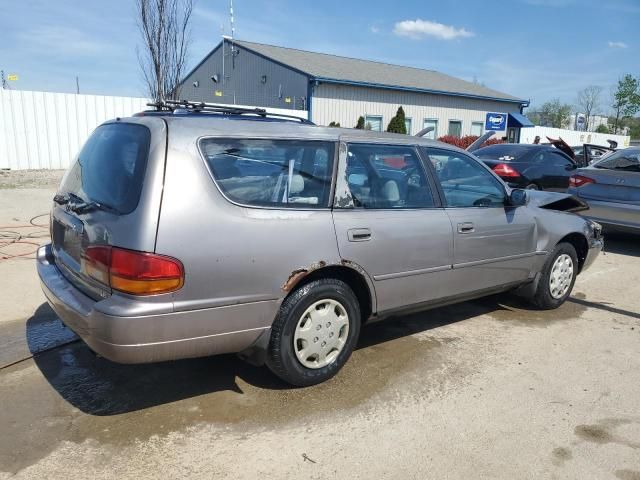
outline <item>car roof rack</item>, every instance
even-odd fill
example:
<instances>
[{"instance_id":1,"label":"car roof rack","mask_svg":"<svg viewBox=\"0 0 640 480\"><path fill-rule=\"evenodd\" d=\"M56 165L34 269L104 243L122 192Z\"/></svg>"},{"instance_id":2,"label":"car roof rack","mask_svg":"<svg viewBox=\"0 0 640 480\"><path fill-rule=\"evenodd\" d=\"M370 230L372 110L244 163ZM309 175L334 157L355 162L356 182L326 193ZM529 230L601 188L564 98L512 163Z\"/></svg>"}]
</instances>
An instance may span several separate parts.
<instances>
[{"instance_id":1,"label":"car roof rack","mask_svg":"<svg viewBox=\"0 0 640 480\"><path fill-rule=\"evenodd\" d=\"M174 114L195 113L216 113L226 115L253 115L264 118L268 117L281 119L298 121L303 124L314 125L314 123L306 119L292 115L268 112L265 108L248 108L202 102L197 102L185 100L164 100L157 102L147 103L148 106L153 107L158 111L163 111L170 112Z\"/></svg>"}]
</instances>

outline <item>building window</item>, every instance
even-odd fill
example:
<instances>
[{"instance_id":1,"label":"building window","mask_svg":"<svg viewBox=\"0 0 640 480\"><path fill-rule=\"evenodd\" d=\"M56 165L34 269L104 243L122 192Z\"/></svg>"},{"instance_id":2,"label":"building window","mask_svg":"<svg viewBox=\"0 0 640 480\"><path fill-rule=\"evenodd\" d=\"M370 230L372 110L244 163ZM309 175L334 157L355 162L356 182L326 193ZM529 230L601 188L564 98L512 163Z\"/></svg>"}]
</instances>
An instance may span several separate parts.
<instances>
[{"instance_id":1,"label":"building window","mask_svg":"<svg viewBox=\"0 0 640 480\"><path fill-rule=\"evenodd\" d=\"M438 135L438 120L436 119L424 119L423 125L423 129L426 128L433 127L433 130L422 137L426 138L431 139L436 139Z\"/></svg>"},{"instance_id":2,"label":"building window","mask_svg":"<svg viewBox=\"0 0 640 480\"><path fill-rule=\"evenodd\" d=\"M448 130L448 135L450 135L456 137L461 137L462 131L462 121L456 120L451 120L449 121Z\"/></svg>"},{"instance_id":3,"label":"building window","mask_svg":"<svg viewBox=\"0 0 640 480\"><path fill-rule=\"evenodd\" d=\"M374 131L382 131L383 127L383 116L365 115L365 128Z\"/></svg>"},{"instance_id":4,"label":"building window","mask_svg":"<svg viewBox=\"0 0 640 480\"><path fill-rule=\"evenodd\" d=\"M470 134L473 136L481 136L483 133L483 122L472 122L471 126L471 130Z\"/></svg>"},{"instance_id":5,"label":"building window","mask_svg":"<svg viewBox=\"0 0 640 480\"><path fill-rule=\"evenodd\" d=\"M409 118L405 117L405 123L406 133L407 135L411 135L412 133L412 120L409 116Z\"/></svg>"}]
</instances>

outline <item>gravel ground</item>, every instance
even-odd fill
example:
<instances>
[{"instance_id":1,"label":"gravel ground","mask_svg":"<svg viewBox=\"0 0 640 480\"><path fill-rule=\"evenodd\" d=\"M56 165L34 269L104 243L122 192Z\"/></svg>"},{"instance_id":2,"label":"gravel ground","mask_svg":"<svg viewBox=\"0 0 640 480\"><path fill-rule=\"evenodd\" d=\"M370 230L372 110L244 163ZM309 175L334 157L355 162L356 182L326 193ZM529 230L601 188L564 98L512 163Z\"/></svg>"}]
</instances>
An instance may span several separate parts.
<instances>
[{"instance_id":1,"label":"gravel ground","mask_svg":"<svg viewBox=\"0 0 640 480\"><path fill-rule=\"evenodd\" d=\"M53 170L44 169L40 170L0 170L0 189L38 188L57 188L61 180L65 170Z\"/></svg>"},{"instance_id":2,"label":"gravel ground","mask_svg":"<svg viewBox=\"0 0 640 480\"><path fill-rule=\"evenodd\" d=\"M74 479L149 478L244 479L267 478L535 479L539 478L640 480L640 242L631 235L608 236L607 251L577 281L571 300L555 311L535 311L505 294L389 320L363 328L360 344L342 373L323 385L295 390L279 382L266 368L251 367L232 355L152 365L122 366L95 357L82 342L75 341L38 294L34 268L31 261L8 260L0 265L12 265L0 277L11 277L1 286L0 353L0 478L57 478ZM37 196L32 190L4 191L2 210L18 203L36 214L47 209L51 191ZM10 211L1 214L10 221L17 214Z\"/></svg>"}]
</instances>

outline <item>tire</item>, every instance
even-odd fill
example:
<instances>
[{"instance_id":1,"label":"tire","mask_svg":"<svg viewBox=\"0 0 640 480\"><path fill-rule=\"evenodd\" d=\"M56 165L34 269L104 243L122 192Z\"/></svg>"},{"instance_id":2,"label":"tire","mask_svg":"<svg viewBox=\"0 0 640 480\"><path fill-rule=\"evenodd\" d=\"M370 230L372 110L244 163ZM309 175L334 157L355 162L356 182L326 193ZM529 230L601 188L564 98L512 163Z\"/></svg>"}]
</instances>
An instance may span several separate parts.
<instances>
[{"instance_id":1,"label":"tire","mask_svg":"<svg viewBox=\"0 0 640 480\"><path fill-rule=\"evenodd\" d=\"M569 243L562 242L557 245L554 250L545 263L535 292L531 300L533 304L542 309L553 309L557 308L564 303L571 293L576 279L579 265L575 248Z\"/></svg>"},{"instance_id":2,"label":"tire","mask_svg":"<svg viewBox=\"0 0 640 480\"><path fill-rule=\"evenodd\" d=\"M345 282L335 279L318 279L302 286L285 299L272 326L271 336L267 354L266 364L273 373L289 384L302 387L322 383L335 375L347 361L356 345L359 336L361 320L359 302L351 289Z\"/></svg>"},{"instance_id":3,"label":"tire","mask_svg":"<svg viewBox=\"0 0 640 480\"><path fill-rule=\"evenodd\" d=\"M527 190L542 190L538 185L534 183L530 183L524 188Z\"/></svg>"}]
</instances>

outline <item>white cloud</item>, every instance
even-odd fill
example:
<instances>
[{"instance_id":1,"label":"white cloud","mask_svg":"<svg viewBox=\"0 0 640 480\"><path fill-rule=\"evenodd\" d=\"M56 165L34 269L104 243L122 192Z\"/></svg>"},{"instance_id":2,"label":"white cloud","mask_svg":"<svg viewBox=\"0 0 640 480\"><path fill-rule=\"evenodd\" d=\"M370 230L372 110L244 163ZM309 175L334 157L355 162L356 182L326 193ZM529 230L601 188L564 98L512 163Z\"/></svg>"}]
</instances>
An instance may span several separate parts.
<instances>
[{"instance_id":1,"label":"white cloud","mask_svg":"<svg viewBox=\"0 0 640 480\"><path fill-rule=\"evenodd\" d=\"M405 36L414 39L421 39L426 36L430 36L445 40L454 40L452 39L471 37L475 34L463 28L458 28L427 20L417 19L415 20L406 20L396 23L394 27L394 33L399 36Z\"/></svg>"},{"instance_id":2,"label":"white cloud","mask_svg":"<svg viewBox=\"0 0 640 480\"><path fill-rule=\"evenodd\" d=\"M610 41L609 40L608 45L610 48L617 48L624 49L628 48L628 45L626 43L618 41Z\"/></svg>"},{"instance_id":3,"label":"white cloud","mask_svg":"<svg viewBox=\"0 0 640 480\"><path fill-rule=\"evenodd\" d=\"M380 32L380 28L379 27L375 25L371 25L369 28L371 33L372 33L376 34Z\"/></svg>"}]
</instances>

